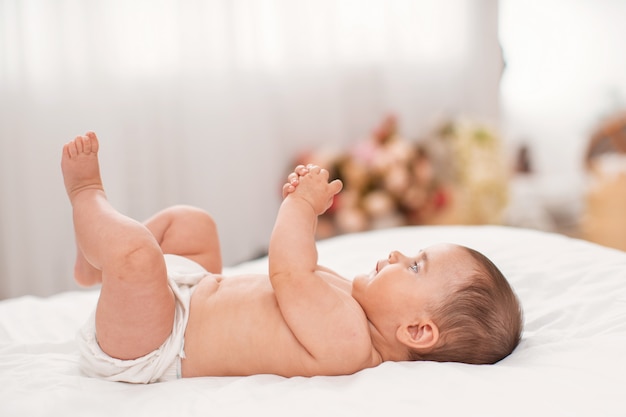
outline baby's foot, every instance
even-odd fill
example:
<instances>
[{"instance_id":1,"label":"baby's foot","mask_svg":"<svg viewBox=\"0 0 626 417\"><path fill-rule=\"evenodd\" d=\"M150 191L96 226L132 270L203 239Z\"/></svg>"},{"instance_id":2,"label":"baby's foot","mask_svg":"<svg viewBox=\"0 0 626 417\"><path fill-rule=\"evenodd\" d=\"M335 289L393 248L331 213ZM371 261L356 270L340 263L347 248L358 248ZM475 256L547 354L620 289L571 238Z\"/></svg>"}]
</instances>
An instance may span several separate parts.
<instances>
[{"instance_id":1,"label":"baby's foot","mask_svg":"<svg viewBox=\"0 0 626 417\"><path fill-rule=\"evenodd\" d=\"M99 145L96 135L92 132L88 132L85 136L78 136L73 140L64 145L61 164L67 193L73 206L77 195L86 190L94 190L103 191L102 181L100 176L99 165L97 154ZM97 269L88 262L79 248L78 250L74 270L74 277L78 284L82 286L89 286L102 282L101 271Z\"/></svg>"},{"instance_id":2,"label":"baby's foot","mask_svg":"<svg viewBox=\"0 0 626 417\"><path fill-rule=\"evenodd\" d=\"M73 140L64 145L61 163L65 186L70 201L73 202L76 196L81 192L85 190L92 189L103 190L97 154L99 146L98 140L94 132L88 132L83 136L78 136Z\"/></svg>"}]
</instances>

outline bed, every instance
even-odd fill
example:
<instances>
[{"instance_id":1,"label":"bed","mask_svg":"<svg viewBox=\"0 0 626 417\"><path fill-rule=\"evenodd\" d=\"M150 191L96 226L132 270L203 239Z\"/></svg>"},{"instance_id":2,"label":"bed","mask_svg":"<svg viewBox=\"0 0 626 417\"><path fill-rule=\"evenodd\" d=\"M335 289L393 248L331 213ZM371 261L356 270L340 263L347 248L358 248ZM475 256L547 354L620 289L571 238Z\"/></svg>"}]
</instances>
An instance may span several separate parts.
<instances>
[{"instance_id":1,"label":"bed","mask_svg":"<svg viewBox=\"0 0 626 417\"><path fill-rule=\"evenodd\" d=\"M521 344L509 357L494 365L470 365L454 363L408 362L389 363L351 375L337 377L287 378L271 375L185 379L150 385L115 383L85 377L79 373L75 333L95 305L98 290L66 292L48 298L24 297L0 301L0 416L174 416L226 416L267 415L280 416L391 415L395 413L435 416L529 416L533 415L566 416L626 416L626 253L556 234L501 226L417 226L381 230L335 237L319 242L320 263L348 276L369 271L377 260L393 249L414 253L420 248L440 241L451 241L473 247L488 255L505 273L521 300L525 310L525 329ZM266 259L258 259L226 268L225 274L259 271L266 269Z\"/></svg>"}]
</instances>

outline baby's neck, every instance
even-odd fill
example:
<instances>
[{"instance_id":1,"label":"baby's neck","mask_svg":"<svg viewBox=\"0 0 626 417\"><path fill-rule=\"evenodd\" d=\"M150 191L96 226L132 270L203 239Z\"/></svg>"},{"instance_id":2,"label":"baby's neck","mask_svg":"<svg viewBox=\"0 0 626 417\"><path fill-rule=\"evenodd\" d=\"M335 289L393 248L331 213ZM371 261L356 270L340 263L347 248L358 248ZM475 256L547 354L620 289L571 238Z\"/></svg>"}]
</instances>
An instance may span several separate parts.
<instances>
[{"instance_id":1,"label":"baby's neck","mask_svg":"<svg viewBox=\"0 0 626 417\"><path fill-rule=\"evenodd\" d=\"M404 361L408 359L408 354L405 347L399 343L395 337L396 334L386 335L375 326L372 322L368 320L370 331L373 355L376 356L376 360L380 363L387 361Z\"/></svg>"}]
</instances>

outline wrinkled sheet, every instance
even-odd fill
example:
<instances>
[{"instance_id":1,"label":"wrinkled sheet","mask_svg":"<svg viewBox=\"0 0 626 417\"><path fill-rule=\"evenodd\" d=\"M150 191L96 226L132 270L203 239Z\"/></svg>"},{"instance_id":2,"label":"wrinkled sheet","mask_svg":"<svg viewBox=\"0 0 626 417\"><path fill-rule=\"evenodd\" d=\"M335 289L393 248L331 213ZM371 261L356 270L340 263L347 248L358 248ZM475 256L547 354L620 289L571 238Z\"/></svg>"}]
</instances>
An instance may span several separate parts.
<instances>
[{"instance_id":1,"label":"wrinkled sheet","mask_svg":"<svg viewBox=\"0 0 626 417\"><path fill-rule=\"evenodd\" d=\"M319 262L349 277L372 270L376 261L395 249L411 254L428 245L443 241L459 243L478 249L491 258L507 276L522 302L525 313L525 329L521 344L512 355L497 364L480 366L451 363L388 363L350 375L337 377L287 378L271 375L196 378L149 385L114 383L85 377L77 370L78 352L74 339L76 332L95 306L98 290L62 293L48 298L23 297L0 301L0 416L173 416L235 416L254 415L297 416L339 415L346 416L390 415L407 412L427 416L527 416L531 415L598 416L626 415L626 253L558 235L535 231L495 226L433 226L390 229L336 237L319 243ZM268 261L264 258L225 268L225 275L266 270Z\"/></svg>"}]
</instances>

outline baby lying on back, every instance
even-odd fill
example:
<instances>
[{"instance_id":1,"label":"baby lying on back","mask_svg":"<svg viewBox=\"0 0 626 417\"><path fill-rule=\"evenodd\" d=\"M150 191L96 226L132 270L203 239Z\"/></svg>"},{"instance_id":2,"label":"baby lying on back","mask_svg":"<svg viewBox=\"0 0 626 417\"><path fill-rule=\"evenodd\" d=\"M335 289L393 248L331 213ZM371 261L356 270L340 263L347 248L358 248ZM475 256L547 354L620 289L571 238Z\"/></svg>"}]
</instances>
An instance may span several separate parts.
<instances>
[{"instance_id":1,"label":"baby lying on back","mask_svg":"<svg viewBox=\"0 0 626 417\"><path fill-rule=\"evenodd\" d=\"M116 211L107 200L100 176L98 157L99 141L92 131L64 145L62 163L65 184L72 207L77 247L75 278L82 285L102 284L97 309L79 334L83 372L110 380L144 383L199 376L269 374L301 376L350 374L389 361L423 360L494 363L510 354L519 342L523 319L518 299L497 267L478 251L452 244L439 244L406 255L396 251L375 263L373 271L348 280L328 268L319 265L315 237L317 218L328 209L342 185L339 180L330 181L327 170L314 165L296 167L283 188L283 199L269 243L269 272L264 275L222 276L222 260L216 225L208 213L190 206L173 206L140 223Z\"/></svg>"}]
</instances>

